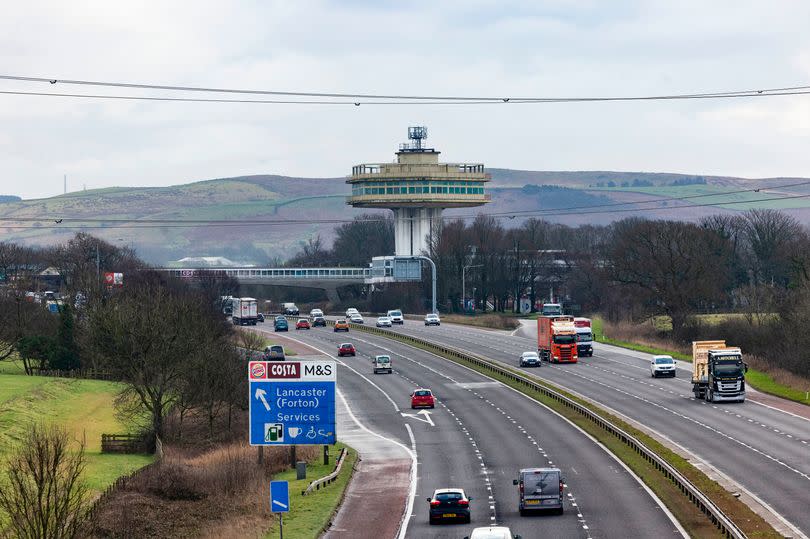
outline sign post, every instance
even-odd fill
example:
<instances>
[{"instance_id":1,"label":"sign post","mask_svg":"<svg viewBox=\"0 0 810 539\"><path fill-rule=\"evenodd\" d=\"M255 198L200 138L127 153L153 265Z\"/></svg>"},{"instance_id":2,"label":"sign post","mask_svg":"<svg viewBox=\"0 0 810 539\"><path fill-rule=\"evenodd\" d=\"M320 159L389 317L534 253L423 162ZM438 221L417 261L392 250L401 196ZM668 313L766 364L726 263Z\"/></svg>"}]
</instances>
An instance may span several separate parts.
<instances>
[{"instance_id":1,"label":"sign post","mask_svg":"<svg viewBox=\"0 0 810 539\"><path fill-rule=\"evenodd\" d=\"M270 508L271 512L279 514L280 530L280 539L283 539L283 513L289 512L289 488L288 481L271 481L270 486Z\"/></svg>"},{"instance_id":2,"label":"sign post","mask_svg":"<svg viewBox=\"0 0 810 539\"><path fill-rule=\"evenodd\" d=\"M255 446L332 445L336 443L335 396L336 366L335 360L315 360L311 361L288 361L280 362L250 361L248 367L249 388L250 444Z\"/></svg>"}]
</instances>

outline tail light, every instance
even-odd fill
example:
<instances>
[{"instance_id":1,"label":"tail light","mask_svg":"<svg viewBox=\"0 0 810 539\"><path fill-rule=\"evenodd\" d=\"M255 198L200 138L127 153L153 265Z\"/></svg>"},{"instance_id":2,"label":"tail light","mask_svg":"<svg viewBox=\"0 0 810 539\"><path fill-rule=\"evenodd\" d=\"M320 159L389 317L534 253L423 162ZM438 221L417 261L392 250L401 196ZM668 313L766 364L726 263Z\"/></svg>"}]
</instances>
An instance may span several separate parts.
<instances>
[{"instance_id":1,"label":"tail light","mask_svg":"<svg viewBox=\"0 0 810 539\"><path fill-rule=\"evenodd\" d=\"M524 492L524 483L521 481L519 485L519 490L521 497L523 496Z\"/></svg>"},{"instance_id":2,"label":"tail light","mask_svg":"<svg viewBox=\"0 0 810 539\"><path fill-rule=\"evenodd\" d=\"M435 507L439 506L441 502L437 500L434 500L430 502L431 507Z\"/></svg>"},{"instance_id":3,"label":"tail light","mask_svg":"<svg viewBox=\"0 0 810 539\"><path fill-rule=\"evenodd\" d=\"M468 506L470 501L463 499L458 501L458 505L463 506Z\"/></svg>"},{"instance_id":4,"label":"tail light","mask_svg":"<svg viewBox=\"0 0 810 539\"><path fill-rule=\"evenodd\" d=\"M559 485L559 489L561 495L563 492L564 484L562 480L560 480Z\"/></svg>"}]
</instances>

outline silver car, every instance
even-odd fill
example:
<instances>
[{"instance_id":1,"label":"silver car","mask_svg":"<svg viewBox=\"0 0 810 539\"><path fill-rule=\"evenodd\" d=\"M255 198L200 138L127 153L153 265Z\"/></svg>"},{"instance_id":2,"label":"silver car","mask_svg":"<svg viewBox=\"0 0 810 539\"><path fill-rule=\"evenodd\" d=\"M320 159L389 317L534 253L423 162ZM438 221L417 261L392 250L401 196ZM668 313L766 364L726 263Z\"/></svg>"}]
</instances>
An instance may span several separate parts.
<instances>
[{"instance_id":1,"label":"silver car","mask_svg":"<svg viewBox=\"0 0 810 539\"><path fill-rule=\"evenodd\" d=\"M390 317L384 316L382 316L377 318L376 323L376 327L392 327L392 322Z\"/></svg>"}]
</instances>

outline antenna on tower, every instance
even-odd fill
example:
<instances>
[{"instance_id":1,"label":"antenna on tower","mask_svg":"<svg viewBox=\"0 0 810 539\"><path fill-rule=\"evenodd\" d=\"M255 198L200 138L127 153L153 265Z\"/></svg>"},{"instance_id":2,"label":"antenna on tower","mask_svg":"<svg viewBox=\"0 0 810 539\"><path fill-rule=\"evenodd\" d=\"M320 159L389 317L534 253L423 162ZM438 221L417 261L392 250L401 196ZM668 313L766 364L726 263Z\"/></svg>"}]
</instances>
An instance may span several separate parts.
<instances>
[{"instance_id":1,"label":"antenna on tower","mask_svg":"<svg viewBox=\"0 0 810 539\"><path fill-rule=\"evenodd\" d=\"M432 152L433 150L423 146L423 140L428 139L428 131L426 126L410 126L408 129L408 139L414 142L408 143L404 143L400 145L400 151L409 152Z\"/></svg>"}]
</instances>

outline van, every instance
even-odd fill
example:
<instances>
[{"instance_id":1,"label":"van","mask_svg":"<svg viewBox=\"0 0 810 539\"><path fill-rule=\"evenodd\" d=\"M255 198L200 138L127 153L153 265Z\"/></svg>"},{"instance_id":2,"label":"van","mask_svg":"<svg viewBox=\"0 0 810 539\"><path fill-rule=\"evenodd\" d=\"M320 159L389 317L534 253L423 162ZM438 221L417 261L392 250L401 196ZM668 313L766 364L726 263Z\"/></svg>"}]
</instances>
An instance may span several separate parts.
<instances>
[{"instance_id":1,"label":"van","mask_svg":"<svg viewBox=\"0 0 810 539\"><path fill-rule=\"evenodd\" d=\"M387 311L387 315L391 320L392 324L404 324L404 318L401 310L397 309L398 310L391 310Z\"/></svg>"},{"instance_id":2,"label":"van","mask_svg":"<svg viewBox=\"0 0 810 539\"><path fill-rule=\"evenodd\" d=\"M520 470L518 479L513 480L513 484L519 486L519 511L521 516L525 516L530 511L543 511L550 510L562 515L564 511L564 480L560 468L526 468Z\"/></svg>"},{"instance_id":3,"label":"van","mask_svg":"<svg viewBox=\"0 0 810 539\"><path fill-rule=\"evenodd\" d=\"M384 355L379 355L374 357L373 364L373 370L374 374L381 373L392 373L392 364L390 356Z\"/></svg>"}]
</instances>

